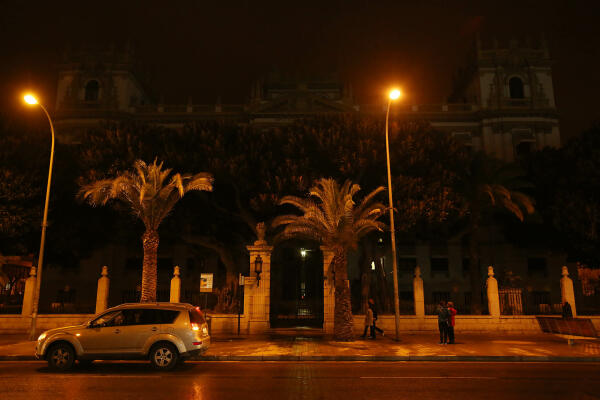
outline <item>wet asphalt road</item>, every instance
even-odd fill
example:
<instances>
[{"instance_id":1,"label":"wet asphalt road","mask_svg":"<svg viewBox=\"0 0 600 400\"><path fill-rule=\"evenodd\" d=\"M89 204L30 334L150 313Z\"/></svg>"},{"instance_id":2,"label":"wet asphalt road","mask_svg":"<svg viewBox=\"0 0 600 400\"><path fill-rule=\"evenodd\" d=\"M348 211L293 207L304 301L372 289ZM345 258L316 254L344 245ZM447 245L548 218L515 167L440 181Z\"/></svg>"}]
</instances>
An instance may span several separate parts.
<instances>
[{"instance_id":1,"label":"wet asphalt road","mask_svg":"<svg viewBox=\"0 0 600 400\"><path fill-rule=\"evenodd\" d=\"M133 399L244 399L437 399L529 399L600 399L600 363L491 363L439 362L435 363L397 362L206 362L187 363L170 373L156 373L145 363L101 362L87 369L77 368L68 373L53 373L47 370L45 362L0 362L0 399L20 400L57 399L95 399L110 400Z\"/></svg>"}]
</instances>

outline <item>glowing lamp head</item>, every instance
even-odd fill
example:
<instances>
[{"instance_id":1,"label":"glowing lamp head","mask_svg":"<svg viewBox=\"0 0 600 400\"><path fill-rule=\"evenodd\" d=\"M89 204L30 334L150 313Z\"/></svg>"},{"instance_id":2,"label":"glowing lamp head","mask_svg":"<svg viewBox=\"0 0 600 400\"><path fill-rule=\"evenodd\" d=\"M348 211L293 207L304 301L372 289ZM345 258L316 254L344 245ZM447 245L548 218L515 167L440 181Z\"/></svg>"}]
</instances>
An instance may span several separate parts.
<instances>
[{"instance_id":1,"label":"glowing lamp head","mask_svg":"<svg viewBox=\"0 0 600 400\"><path fill-rule=\"evenodd\" d=\"M33 105L38 104L38 102L36 98L32 95L30 94L26 94L24 97L24 101L28 104Z\"/></svg>"},{"instance_id":2,"label":"glowing lamp head","mask_svg":"<svg viewBox=\"0 0 600 400\"><path fill-rule=\"evenodd\" d=\"M402 94L400 90L396 89L392 89L389 94L389 98L392 100L395 100L401 97Z\"/></svg>"}]
</instances>

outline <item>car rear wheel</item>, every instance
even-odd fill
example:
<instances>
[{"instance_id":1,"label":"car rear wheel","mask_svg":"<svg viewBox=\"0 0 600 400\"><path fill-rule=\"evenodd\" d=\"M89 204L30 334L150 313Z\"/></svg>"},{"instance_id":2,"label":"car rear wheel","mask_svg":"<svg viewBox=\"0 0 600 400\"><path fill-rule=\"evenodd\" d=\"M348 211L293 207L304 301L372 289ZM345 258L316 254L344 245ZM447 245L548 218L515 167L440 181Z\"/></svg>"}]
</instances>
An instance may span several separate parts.
<instances>
[{"instance_id":1,"label":"car rear wheel","mask_svg":"<svg viewBox=\"0 0 600 400\"><path fill-rule=\"evenodd\" d=\"M150 361L152 365L155 369L164 371L171 370L176 366L179 356L178 352L175 346L170 343L164 342L153 345L150 351Z\"/></svg>"},{"instance_id":2,"label":"car rear wheel","mask_svg":"<svg viewBox=\"0 0 600 400\"><path fill-rule=\"evenodd\" d=\"M69 370L72 366L75 359L75 352L72 346L66 343L59 343L54 345L49 349L47 357L48 365L51 370L60 371L64 371Z\"/></svg>"}]
</instances>

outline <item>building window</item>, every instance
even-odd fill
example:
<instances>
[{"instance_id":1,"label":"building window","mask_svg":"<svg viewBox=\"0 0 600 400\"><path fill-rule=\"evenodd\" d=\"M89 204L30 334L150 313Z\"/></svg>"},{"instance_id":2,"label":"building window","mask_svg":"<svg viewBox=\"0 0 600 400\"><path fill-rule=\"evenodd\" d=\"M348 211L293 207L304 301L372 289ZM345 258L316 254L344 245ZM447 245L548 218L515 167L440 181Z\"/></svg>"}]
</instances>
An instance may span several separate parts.
<instances>
[{"instance_id":1,"label":"building window","mask_svg":"<svg viewBox=\"0 0 600 400\"><path fill-rule=\"evenodd\" d=\"M99 97L99 85L98 81L94 80L91 80L86 84L85 89L85 95L84 97L85 101L97 101Z\"/></svg>"},{"instance_id":2,"label":"building window","mask_svg":"<svg viewBox=\"0 0 600 400\"><path fill-rule=\"evenodd\" d=\"M443 257L445 258L431 258L430 262L431 268L431 274L432 276L438 274L442 275L449 276L449 267L448 258Z\"/></svg>"},{"instance_id":3,"label":"building window","mask_svg":"<svg viewBox=\"0 0 600 400\"><path fill-rule=\"evenodd\" d=\"M448 292L432 292L432 295L433 303L437 305L438 303L442 301L446 302L450 301L450 293Z\"/></svg>"},{"instance_id":4,"label":"building window","mask_svg":"<svg viewBox=\"0 0 600 400\"><path fill-rule=\"evenodd\" d=\"M467 277L470 276L470 259L468 258L463 258L462 261L462 273L463 277Z\"/></svg>"},{"instance_id":5,"label":"building window","mask_svg":"<svg viewBox=\"0 0 600 400\"><path fill-rule=\"evenodd\" d=\"M515 152L517 157L522 157L528 155L532 152L532 142L520 142L515 148Z\"/></svg>"},{"instance_id":6,"label":"building window","mask_svg":"<svg viewBox=\"0 0 600 400\"><path fill-rule=\"evenodd\" d=\"M523 81L518 77L512 77L509 81L509 90L510 98L513 99L523 99L524 97L524 88Z\"/></svg>"},{"instance_id":7,"label":"building window","mask_svg":"<svg viewBox=\"0 0 600 400\"><path fill-rule=\"evenodd\" d=\"M416 265L417 267L417 262L416 258L408 258L402 257L398 259L398 270L401 275L413 275L415 270Z\"/></svg>"},{"instance_id":8,"label":"building window","mask_svg":"<svg viewBox=\"0 0 600 400\"><path fill-rule=\"evenodd\" d=\"M547 264L545 258L528 258L528 275L530 276L547 277Z\"/></svg>"}]
</instances>

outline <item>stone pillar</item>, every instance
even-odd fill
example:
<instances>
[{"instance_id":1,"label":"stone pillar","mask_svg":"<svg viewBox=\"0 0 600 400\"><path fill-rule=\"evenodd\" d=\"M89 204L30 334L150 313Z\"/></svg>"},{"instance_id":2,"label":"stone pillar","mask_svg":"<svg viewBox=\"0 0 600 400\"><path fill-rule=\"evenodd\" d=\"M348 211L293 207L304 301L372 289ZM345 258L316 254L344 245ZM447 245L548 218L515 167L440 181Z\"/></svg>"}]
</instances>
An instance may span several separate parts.
<instances>
[{"instance_id":1,"label":"stone pillar","mask_svg":"<svg viewBox=\"0 0 600 400\"><path fill-rule=\"evenodd\" d=\"M97 293L96 306L95 312L99 313L107 309L109 292L110 280L108 277L108 266L102 266L101 276L98 281Z\"/></svg>"},{"instance_id":2,"label":"stone pillar","mask_svg":"<svg viewBox=\"0 0 600 400\"><path fill-rule=\"evenodd\" d=\"M30 316L32 313L33 303L36 285L36 279L37 281L36 272L36 267L32 266L30 270L30 275L25 284L25 288L22 306L22 316Z\"/></svg>"},{"instance_id":3,"label":"stone pillar","mask_svg":"<svg viewBox=\"0 0 600 400\"><path fill-rule=\"evenodd\" d=\"M561 304L567 302L570 304L573 316L574 318L576 315L576 310L575 297L572 279L569 276L568 268L564 265L562 268L562 277L560 281L561 287Z\"/></svg>"},{"instance_id":4,"label":"stone pillar","mask_svg":"<svg viewBox=\"0 0 600 400\"><path fill-rule=\"evenodd\" d=\"M488 266L487 290L488 304L489 315L495 318L500 318L500 311L499 298L498 285L497 281L494 277L494 271L492 266Z\"/></svg>"},{"instance_id":5,"label":"stone pillar","mask_svg":"<svg viewBox=\"0 0 600 400\"><path fill-rule=\"evenodd\" d=\"M334 333L334 321L335 299L335 287L333 271L331 265L334 255L333 250L328 247L321 246L321 250L323 254L323 290L324 296L323 329L325 333L332 334Z\"/></svg>"},{"instance_id":6,"label":"stone pillar","mask_svg":"<svg viewBox=\"0 0 600 400\"><path fill-rule=\"evenodd\" d=\"M421 271L419 266L416 266L414 273L413 286L414 302L415 314L417 318L424 318L425 314L424 295L423 281L421 277Z\"/></svg>"},{"instance_id":7,"label":"stone pillar","mask_svg":"<svg viewBox=\"0 0 600 400\"><path fill-rule=\"evenodd\" d=\"M244 299L244 318L247 324L247 330L249 334L265 332L270 326L270 260L273 247L268 245L264 238L264 224L261 231L258 226L259 240L255 241L254 245L248 246L250 267L250 276L245 278ZM259 255L262 262L262 271L259 276L255 270L255 261Z\"/></svg>"},{"instance_id":8,"label":"stone pillar","mask_svg":"<svg viewBox=\"0 0 600 400\"><path fill-rule=\"evenodd\" d=\"M170 293L170 302L173 303L179 303L180 301L181 282L180 275L180 270L179 266L175 266L174 268L174 272L173 277L171 280Z\"/></svg>"}]
</instances>

